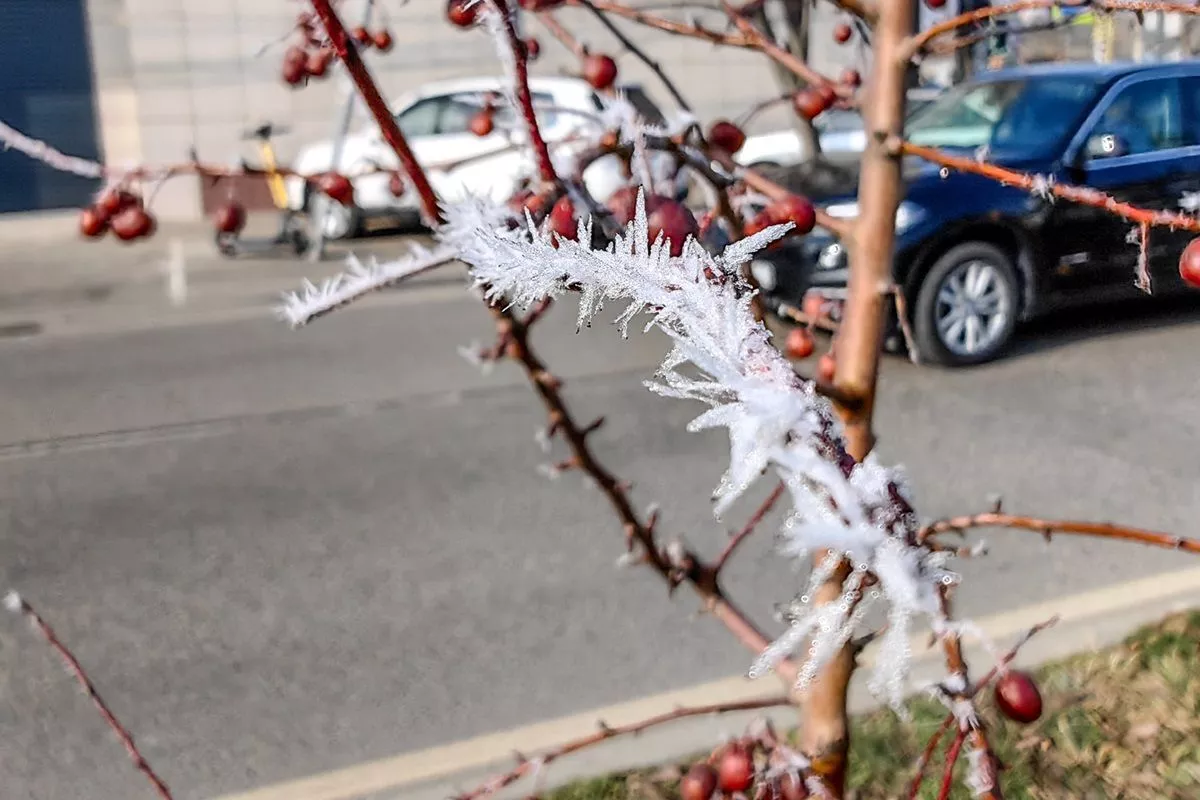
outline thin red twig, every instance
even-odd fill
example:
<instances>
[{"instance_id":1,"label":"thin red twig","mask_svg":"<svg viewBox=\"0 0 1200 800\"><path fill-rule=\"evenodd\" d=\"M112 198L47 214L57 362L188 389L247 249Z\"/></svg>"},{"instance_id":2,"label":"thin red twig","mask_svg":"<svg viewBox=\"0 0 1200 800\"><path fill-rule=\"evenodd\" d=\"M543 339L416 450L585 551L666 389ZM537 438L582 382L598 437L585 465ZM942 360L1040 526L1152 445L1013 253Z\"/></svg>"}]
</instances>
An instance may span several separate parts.
<instances>
[{"instance_id":1,"label":"thin red twig","mask_svg":"<svg viewBox=\"0 0 1200 800\"><path fill-rule=\"evenodd\" d=\"M476 800L491 794L562 757L622 735L636 734L656 726L685 718L767 708L789 704L791 700L786 694L766 699L714 704L696 707L684 707L637 722L621 726L607 726L601 721L597 732L561 745L535 758L522 758L517 767L506 773L493 777L475 789L457 796L455 800Z\"/></svg>"},{"instance_id":2,"label":"thin red twig","mask_svg":"<svg viewBox=\"0 0 1200 800\"><path fill-rule=\"evenodd\" d=\"M60 640L53 629L25 599L15 592L11 592L5 599L5 604L10 610L27 618L65 665L87 695L107 725L117 736L135 767L143 774L163 800L171 800L173 796L166 784L153 769L137 746L131 734L121 723L98 692L84 668L68 647Z\"/></svg>"},{"instance_id":3,"label":"thin red twig","mask_svg":"<svg viewBox=\"0 0 1200 800\"><path fill-rule=\"evenodd\" d=\"M722 5L728 16L743 35L752 42L752 46L761 51L810 85L817 86L827 86L835 90L840 97L848 97L853 93L822 75L798 57L772 42L763 32L729 3L723 0Z\"/></svg>"},{"instance_id":4,"label":"thin red twig","mask_svg":"<svg viewBox=\"0 0 1200 800\"><path fill-rule=\"evenodd\" d=\"M953 784L953 771L967 736L966 731L959 729L947 753L943 777L939 793L938 800L948 800Z\"/></svg>"},{"instance_id":5,"label":"thin red twig","mask_svg":"<svg viewBox=\"0 0 1200 800\"><path fill-rule=\"evenodd\" d=\"M739 531L731 537L723 550L712 565L713 572L719 573L742 542L751 535L785 492L787 486L781 481L760 505Z\"/></svg>"},{"instance_id":6,"label":"thin red twig","mask_svg":"<svg viewBox=\"0 0 1200 800\"><path fill-rule=\"evenodd\" d=\"M590 0L574 0L589 10L608 31L632 54L645 64L647 68L651 70L671 95L681 110L691 113L692 108L673 81L667 76L660 63L652 58L617 27L615 23Z\"/></svg>"},{"instance_id":7,"label":"thin red twig","mask_svg":"<svg viewBox=\"0 0 1200 800\"><path fill-rule=\"evenodd\" d=\"M542 134L533 105L532 95L529 88L528 65L525 47L517 34L511 11L507 0L489 0L494 11L499 14L514 66L514 92L525 122L531 146L534 152L539 174L542 180L550 184L557 184L558 177L553 165L546 142Z\"/></svg>"},{"instance_id":8,"label":"thin red twig","mask_svg":"<svg viewBox=\"0 0 1200 800\"><path fill-rule=\"evenodd\" d=\"M916 800L925 776L925 771L930 763L938 745L945 733L956 720L955 714L948 714L939 727L932 735L919 759L914 777L909 787L908 800Z\"/></svg>"},{"instance_id":9,"label":"thin red twig","mask_svg":"<svg viewBox=\"0 0 1200 800\"><path fill-rule=\"evenodd\" d=\"M579 58L583 58L587 53L587 48L562 25L551 11L539 11L536 15L538 19L547 30L562 44Z\"/></svg>"},{"instance_id":10,"label":"thin red twig","mask_svg":"<svg viewBox=\"0 0 1200 800\"><path fill-rule=\"evenodd\" d=\"M378 88L329 0L311 0L314 11L318 16L339 58L344 64L365 104L376 121L385 140L395 153L418 194L424 216L430 224L441 224L442 216L436 197L426 175L414 156Z\"/></svg>"},{"instance_id":11,"label":"thin red twig","mask_svg":"<svg viewBox=\"0 0 1200 800\"><path fill-rule=\"evenodd\" d=\"M911 37L905 45L904 53L910 57L925 49L931 41L962 26L996 17L1009 15L1024 10L1059 7L1065 8L1078 7L1087 7L1097 11L1110 12L1120 11L1145 13L1150 12L1178 13L1188 15L1200 15L1200 7L1192 4L1154 0L1020 0L1009 3L983 7L940 22Z\"/></svg>"},{"instance_id":12,"label":"thin red twig","mask_svg":"<svg viewBox=\"0 0 1200 800\"><path fill-rule=\"evenodd\" d=\"M1050 520L1004 513L990 512L939 520L924 526L918 534L918 541L922 542L933 535L950 532L962 532L969 528L988 527L1023 529L1040 533L1047 537L1057 534L1081 535L1135 542L1153 546L1200 554L1200 541L1155 531L1112 524L1065 520Z\"/></svg>"},{"instance_id":13,"label":"thin red twig","mask_svg":"<svg viewBox=\"0 0 1200 800\"><path fill-rule=\"evenodd\" d=\"M893 150L899 154L916 156L933 163L962 172L978 175L1001 183L1034 192L1039 192L1082 204L1103 209L1133 222L1200 233L1200 218L1176 212L1146 210L1118 200L1096 189L1054 182L1042 177L1019 172L966 157L949 155L935 148L914 144L907 141L898 140L891 143Z\"/></svg>"},{"instance_id":14,"label":"thin red twig","mask_svg":"<svg viewBox=\"0 0 1200 800\"><path fill-rule=\"evenodd\" d=\"M614 0L591 0L594 6L602 11L626 18L647 26L669 33L701 39L716 44L748 48L757 48L756 44L747 37L741 34L719 32L701 25L697 22L691 23L681 22L634 9ZM567 0L572 4L577 4L572 0Z\"/></svg>"}]
</instances>

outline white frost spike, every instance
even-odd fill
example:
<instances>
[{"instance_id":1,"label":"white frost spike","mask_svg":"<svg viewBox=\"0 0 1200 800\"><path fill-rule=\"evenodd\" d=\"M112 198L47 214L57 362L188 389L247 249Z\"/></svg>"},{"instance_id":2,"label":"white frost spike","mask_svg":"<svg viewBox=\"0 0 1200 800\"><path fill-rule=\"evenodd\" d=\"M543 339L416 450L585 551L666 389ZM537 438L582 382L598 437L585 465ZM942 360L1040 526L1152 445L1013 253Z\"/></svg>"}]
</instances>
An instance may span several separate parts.
<instances>
[{"instance_id":1,"label":"white frost spike","mask_svg":"<svg viewBox=\"0 0 1200 800\"><path fill-rule=\"evenodd\" d=\"M15 591L8 591L4 598L4 605L5 609L13 613L21 613L24 604L23 600L19 593Z\"/></svg>"},{"instance_id":2,"label":"white frost spike","mask_svg":"<svg viewBox=\"0 0 1200 800\"><path fill-rule=\"evenodd\" d=\"M488 375L494 367L494 362L490 359L486 359L481 356L482 346L477 342L473 342L465 346L459 346L457 349L458 354L465 360L473 366L477 367L483 375Z\"/></svg>"},{"instance_id":3,"label":"white frost spike","mask_svg":"<svg viewBox=\"0 0 1200 800\"><path fill-rule=\"evenodd\" d=\"M302 291L285 294L283 303L276 308L276 314L294 327L303 326L317 317L373 291L379 290L449 262L454 258L454 251L446 246L430 250L417 246L411 249L408 255L396 260L379 263L373 259L369 265L365 265L352 254L348 257L346 270L316 285L306 280Z\"/></svg>"},{"instance_id":4,"label":"white frost spike","mask_svg":"<svg viewBox=\"0 0 1200 800\"><path fill-rule=\"evenodd\" d=\"M751 286L729 265L745 263L756 246L765 246L788 230L779 225L714 257L692 238L685 242L681 256L673 257L663 242L648 243L644 193L639 193L635 219L605 250L592 250L589 237L552 244L547 234L528 227L510 230L492 204L476 199L446 208L447 224L438 233L440 241L453 246L489 299L525 308L546 297L579 292L581 324L589 321L608 300L628 303L618 320L627 321L642 309L675 345L648 386L663 396L700 401L709 407L689 427L692 431L720 427L729 431L730 459L713 512L722 513L767 469L776 470L794 504L783 537L788 554L801 556L823 546L852 556L859 579L869 571L879 579L879 587L860 598L855 581L839 602L802 616L755 664L755 671L766 669L811 632L817 636L805 675L853 632L854 624L875 596L886 598L891 622L872 683L895 704L902 698L910 661L907 636L916 617L940 621L938 591L948 574L926 549L906 544L916 538L916 514L899 515L889 487L907 494L902 473L870 458L853 467L848 477L830 455L830 442L841 438L841 426L827 400L817 395L810 383L799 381L787 359L772 345L770 332L753 317ZM725 273L728 279L718 283L704 278L707 269Z\"/></svg>"},{"instance_id":5,"label":"white frost spike","mask_svg":"<svg viewBox=\"0 0 1200 800\"><path fill-rule=\"evenodd\" d=\"M989 753L984 749L972 747L967 754L968 764L968 770L965 779L965 784L976 798L996 789L991 777L991 771L988 767Z\"/></svg>"}]
</instances>

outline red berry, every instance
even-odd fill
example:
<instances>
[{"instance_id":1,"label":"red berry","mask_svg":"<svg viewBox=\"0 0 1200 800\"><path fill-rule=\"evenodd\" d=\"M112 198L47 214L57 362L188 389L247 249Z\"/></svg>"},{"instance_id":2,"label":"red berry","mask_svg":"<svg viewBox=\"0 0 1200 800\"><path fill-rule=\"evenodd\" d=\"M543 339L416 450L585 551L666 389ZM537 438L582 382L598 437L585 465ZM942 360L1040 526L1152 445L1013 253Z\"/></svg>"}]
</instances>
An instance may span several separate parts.
<instances>
[{"instance_id":1,"label":"red berry","mask_svg":"<svg viewBox=\"0 0 1200 800\"><path fill-rule=\"evenodd\" d=\"M395 197L400 197L404 195L407 189L403 176L398 172L393 172L390 177L388 187L391 194Z\"/></svg>"},{"instance_id":2,"label":"red berry","mask_svg":"<svg viewBox=\"0 0 1200 800\"><path fill-rule=\"evenodd\" d=\"M1179 266L1180 276L1186 284L1194 288L1200 288L1200 238L1194 238L1187 246L1180 257Z\"/></svg>"},{"instance_id":3,"label":"red berry","mask_svg":"<svg viewBox=\"0 0 1200 800\"><path fill-rule=\"evenodd\" d=\"M612 212L614 220L622 226L628 225L635 215L637 198L639 187L629 185L618 188L609 198L605 206Z\"/></svg>"},{"instance_id":4,"label":"red berry","mask_svg":"<svg viewBox=\"0 0 1200 800\"><path fill-rule=\"evenodd\" d=\"M805 198L795 195L791 195L770 205L765 212L776 225L790 221L795 225L791 233L803 235L809 233L815 227L816 217L816 211L811 202Z\"/></svg>"},{"instance_id":5,"label":"red berry","mask_svg":"<svg viewBox=\"0 0 1200 800\"><path fill-rule=\"evenodd\" d=\"M857 69L847 68L841 73L840 82L844 85L855 88L861 86L862 82L862 78L861 74Z\"/></svg>"},{"instance_id":6,"label":"red berry","mask_svg":"<svg viewBox=\"0 0 1200 800\"><path fill-rule=\"evenodd\" d=\"M479 11L483 4L482 2L472 2L472 0L448 0L446 13L447 17L452 24L461 28L467 28L472 26L476 23Z\"/></svg>"},{"instance_id":7,"label":"red berry","mask_svg":"<svg viewBox=\"0 0 1200 800\"><path fill-rule=\"evenodd\" d=\"M744 224L744 235L748 237L758 233L774 224L768 213L764 211L757 214Z\"/></svg>"},{"instance_id":8,"label":"red berry","mask_svg":"<svg viewBox=\"0 0 1200 800\"><path fill-rule=\"evenodd\" d=\"M369 47L372 43L372 37L365 27L361 26L356 26L351 32L351 36L360 46Z\"/></svg>"},{"instance_id":9,"label":"red berry","mask_svg":"<svg viewBox=\"0 0 1200 800\"><path fill-rule=\"evenodd\" d=\"M285 61L282 70L282 77L283 81L294 88L303 84L307 76L307 66L306 62Z\"/></svg>"},{"instance_id":10,"label":"red berry","mask_svg":"<svg viewBox=\"0 0 1200 800\"><path fill-rule=\"evenodd\" d=\"M727 792L743 792L750 788L753 782L754 772L753 760L750 753L744 748L732 745L721 758L718 770L718 783L720 788Z\"/></svg>"},{"instance_id":11,"label":"red berry","mask_svg":"<svg viewBox=\"0 0 1200 800\"><path fill-rule=\"evenodd\" d=\"M373 34L372 39L375 47L382 52L389 52L393 45L393 38L390 32L385 29L381 29Z\"/></svg>"},{"instance_id":12,"label":"red berry","mask_svg":"<svg viewBox=\"0 0 1200 800\"><path fill-rule=\"evenodd\" d=\"M106 221L122 210L137 204L137 197L128 191L118 189L108 191L98 199L95 207Z\"/></svg>"},{"instance_id":13,"label":"red berry","mask_svg":"<svg viewBox=\"0 0 1200 800\"><path fill-rule=\"evenodd\" d=\"M494 123L493 114L490 108L485 108L474 115L471 119L469 125L470 129L476 136L483 137L489 135L494 130Z\"/></svg>"},{"instance_id":14,"label":"red berry","mask_svg":"<svg viewBox=\"0 0 1200 800\"><path fill-rule=\"evenodd\" d=\"M745 144L746 136L740 127L731 122L724 120L719 120L712 125L708 133L708 139L711 144L730 154L736 153Z\"/></svg>"},{"instance_id":15,"label":"red berry","mask_svg":"<svg viewBox=\"0 0 1200 800\"><path fill-rule=\"evenodd\" d=\"M332 199L346 206L353 205L354 197L353 186L349 179L337 172L328 172L321 175L317 181L317 188Z\"/></svg>"},{"instance_id":16,"label":"red berry","mask_svg":"<svg viewBox=\"0 0 1200 800\"><path fill-rule=\"evenodd\" d=\"M293 45L288 47L284 54L283 61L284 65L293 64L297 66L302 66L307 62L308 54L304 48L297 45Z\"/></svg>"},{"instance_id":17,"label":"red berry","mask_svg":"<svg viewBox=\"0 0 1200 800\"><path fill-rule=\"evenodd\" d=\"M513 196L508 203L510 209L520 217L520 224L524 227L526 210L537 221L546 211L547 196L538 194L529 189L524 189Z\"/></svg>"},{"instance_id":18,"label":"red berry","mask_svg":"<svg viewBox=\"0 0 1200 800\"><path fill-rule=\"evenodd\" d=\"M244 229L247 219L246 209L243 205L235 201L230 201L219 208L214 215L214 224L218 232L229 234L238 234Z\"/></svg>"},{"instance_id":19,"label":"red berry","mask_svg":"<svg viewBox=\"0 0 1200 800\"><path fill-rule=\"evenodd\" d=\"M833 101L829 96L829 92L824 91L820 88L809 87L798 92L792 98L793 107L797 114L810 120L814 119L831 106Z\"/></svg>"},{"instance_id":20,"label":"red berry","mask_svg":"<svg viewBox=\"0 0 1200 800\"><path fill-rule=\"evenodd\" d=\"M1033 677L1025 672L1014 670L1005 673L997 680L994 690L995 701L1002 714L1015 721L1026 724L1036 721L1042 714L1042 698Z\"/></svg>"},{"instance_id":21,"label":"red berry","mask_svg":"<svg viewBox=\"0 0 1200 800\"><path fill-rule=\"evenodd\" d=\"M117 213L110 222L111 228L118 239L128 242L152 235L156 227L155 220L145 209L137 205L133 205L126 208Z\"/></svg>"},{"instance_id":22,"label":"red berry","mask_svg":"<svg viewBox=\"0 0 1200 800\"><path fill-rule=\"evenodd\" d=\"M792 359L806 359L815 351L815 340L810 331L804 327L794 327L789 331L785 341L785 351L787 356Z\"/></svg>"},{"instance_id":23,"label":"red berry","mask_svg":"<svg viewBox=\"0 0 1200 800\"><path fill-rule=\"evenodd\" d=\"M666 197L655 195L648 195L646 201L649 244L653 244L661 233L664 239L669 242L669 254L674 257L679 257L682 253L686 239L690 236L696 238L699 234L699 226L692 212L684 205Z\"/></svg>"},{"instance_id":24,"label":"red berry","mask_svg":"<svg viewBox=\"0 0 1200 800\"><path fill-rule=\"evenodd\" d=\"M601 54L590 54L585 57L583 67L583 75L586 81L596 89L601 90L609 88L615 82L617 75L617 65L611 57Z\"/></svg>"},{"instance_id":25,"label":"red berry","mask_svg":"<svg viewBox=\"0 0 1200 800\"><path fill-rule=\"evenodd\" d=\"M549 230L558 237L571 240L575 240L578 234L578 227L575 217L575 209L569 197L564 196L559 199L551 210L549 216Z\"/></svg>"},{"instance_id":26,"label":"red berry","mask_svg":"<svg viewBox=\"0 0 1200 800\"><path fill-rule=\"evenodd\" d=\"M931 9L939 9L945 6L946 0L925 0L925 5Z\"/></svg>"},{"instance_id":27,"label":"red berry","mask_svg":"<svg viewBox=\"0 0 1200 800\"><path fill-rule=\"evenodd\" d=\"M717 783L717 773L712 767L702 762L693 765L681 780L679 786L679 793L681 800L710 800L716 789Z\"/></svg>"},{"instance_id":28,"label":"red berry","mask_svg":"<svg viewBox=\"0 0 1200 800\"><path fill-rule=\"evenodd\" d=\"M820 318L824 309L826 300L821 295L811 292L809 292L804 295L802 302L801 309L806 318L811 321Z\"/></svg>"},{"instance_id":29,"label":"red berry","mask_svg":"<svg viewBox=\"0 0 1200 800\"><path fill-rule=\"evenodd\" d=\"M533 61L537 60L540 54L540 43L535 37L528 37L523 43L526 59L529 61Z\"/></svg>"},{"instance_id":30,"label":"red berry","mask_svg":"<svg viewBox=\"0 0 1200 800\"><path fill-rule=\"evenodd\" d=\"M816 375L817 380L827 384L833 384L836 373L836 360L832 352L827 352L820 357L817 364Z\"/></svg>"},{"instance_id":31,"label":"red berry","mask_svg":"<svg viewBox=\"0 0 1200 800\"><path fill-rule=\"evenodd\" d=\"M838 24L833 31L833 37L836 42L840 44L844 44L852 38L853 30L848 23L843 22Z\"/></svg>"},{"instance_id":32,"label":"red berry","mask_svg":"<svg viewBox=\"0 0 1200 800\"><path fill-rule=\"evenodd\" d=\"M309 76L316 77L322 77L326 74L333 57L332 51L325 49L321 49L313 52L308 56L305 67L305 71Z\"/></svg>"},{"instance_id":33,"label":"red berry","mask_svg":"<svg viewBox=\"0 0 1200 800\"><path fill-rule=\"evenodd\" d=\"M81 212L79 223L80 233L86 238L100 238L108 229L108 217L100 209L93 207L88 207Z\"/></svg>"}]
</instances>

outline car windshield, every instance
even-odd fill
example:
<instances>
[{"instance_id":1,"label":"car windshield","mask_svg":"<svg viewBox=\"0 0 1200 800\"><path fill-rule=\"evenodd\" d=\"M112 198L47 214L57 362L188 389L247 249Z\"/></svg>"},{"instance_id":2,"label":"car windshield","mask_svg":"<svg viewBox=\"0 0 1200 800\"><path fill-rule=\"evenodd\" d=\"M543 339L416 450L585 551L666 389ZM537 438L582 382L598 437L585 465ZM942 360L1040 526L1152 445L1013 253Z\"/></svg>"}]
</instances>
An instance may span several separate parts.
<instances>
[{"instance_id":1,"label":"car windshield","mask_svg":"<svg viewBox=\"0 0 1200 800\"><path fill-rule=\"evenodd\" d=\"M1034 158L1043 157L1060 148L1098 94L1103 80L1076 75L1071 76L1001 80L955 87L911 116L906 123L906 137L915 144L937 147L978 148L986 145L993 152L1015 152Z\"/></svg>"}]
</instances>

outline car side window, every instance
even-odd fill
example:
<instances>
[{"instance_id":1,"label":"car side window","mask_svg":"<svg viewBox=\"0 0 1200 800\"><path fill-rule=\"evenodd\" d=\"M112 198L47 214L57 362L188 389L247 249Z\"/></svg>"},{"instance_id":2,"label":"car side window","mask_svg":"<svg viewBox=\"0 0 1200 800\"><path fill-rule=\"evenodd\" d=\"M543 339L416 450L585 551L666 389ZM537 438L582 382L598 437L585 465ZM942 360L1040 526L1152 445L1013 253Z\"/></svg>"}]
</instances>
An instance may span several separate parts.
<instances>
[{"instance_id":1,"label":"car side window","mask_svg":"<svg viewBox=\"0 0 1200 800\"><path fill-rule=\"evenodd\" d=\"M1091 137L1107 141L1101 148L1102 153L1110 148L1120 147L1111 155L1136 155L1178 148L1186 144L1183 122L1180 83L1176 78L1141 81L1122 89L1107 106L1091 133Z\"/></svg>"},{"instance_id":2,"label":"car side window","mask_svg":"<svg viewBox=\"0 0 1200 800\"><path fill-rule=\"evenodd\" d=\"M483 107L482 97L465 95L457 95L447 99L439 120L436 133L443 134L464 134L470 132L470 122Z\"/></svg>"},{"instance_id":3,"label":"car side window","mask_svg":"<svg viewBox=\"0 0 1200 800\"><path fill-rule=\"evenodd\" d=\"M1181 84L1181 89L1183 104L1184 133L1185 145L1190 146L1200 145L1200 77L1193 76L1182 79Z\"/></svg>"},{"instance_id":4,"label":"car side window","mask_svg":"<svg viewBox=\"0 0 1200 800\"><path fill-rule=\"evenodd\" d=\"M439 116L446 99L442 97L435 97L421 100L396 116L397 123L406 137L417 137L434 135L437 131Z\"/></svg>"}]
</instances>

